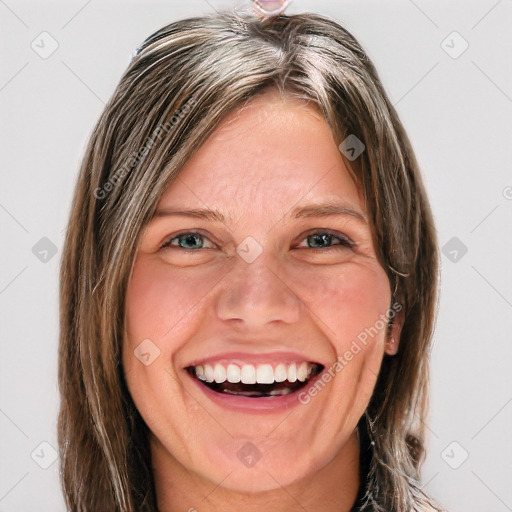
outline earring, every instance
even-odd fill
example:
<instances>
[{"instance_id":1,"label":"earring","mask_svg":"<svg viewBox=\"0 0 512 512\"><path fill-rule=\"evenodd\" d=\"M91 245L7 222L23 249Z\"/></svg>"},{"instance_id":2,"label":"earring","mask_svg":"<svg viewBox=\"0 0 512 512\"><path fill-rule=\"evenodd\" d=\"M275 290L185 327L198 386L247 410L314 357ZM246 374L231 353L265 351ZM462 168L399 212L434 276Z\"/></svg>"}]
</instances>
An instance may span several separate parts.
<instances>
[{"instance_id":1,"label":"earring","mask_svg":"<svg viewBox=\"0 0 512 512\"><path fill-rule=\"evenodd\" d=\"M388 343L389 343L389 347L391 352L389 355L395 355L397 351L397 345L395 337L391 337L391 338Z\"/></svg>"}]
</instances>

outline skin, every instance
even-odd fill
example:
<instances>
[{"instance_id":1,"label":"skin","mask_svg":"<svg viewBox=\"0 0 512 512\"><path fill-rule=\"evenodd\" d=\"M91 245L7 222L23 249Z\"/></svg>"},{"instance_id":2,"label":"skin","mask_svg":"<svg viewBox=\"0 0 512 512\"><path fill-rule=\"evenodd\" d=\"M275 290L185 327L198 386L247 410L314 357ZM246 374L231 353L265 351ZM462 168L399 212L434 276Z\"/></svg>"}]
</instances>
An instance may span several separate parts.
<instances>
[{"instance_id":1,"label":"skin","mask_svg":"<svg viewBox=\"0 0 512 512\"><path fill-rule=\"evenodd\" d=\"M181 216L155 216L143 231L127 289L123 365L128 387L135 403L151 432L150 443L159 511L297 510L350 511L359 489L359 450L356 425L370 401L384 353L393 354L398 349L400 314L395 319L391 336L381 328L309 403L269 414L251 414L226 409L210 400L183 370L187 365L218 352L266 353L294 351L329 367L347 352L358 335L389 310L391 299L389 281L376 256L362 198L325 120L305 103L280 97L272 90L252 100L245 109L228 115L197 152L162 196L156 211L213 208L225 215L224 222ZM357 212L363 219L348 214L294 219L289 215L293 208L331 200ZM261 246L263 252L249 264L235 250L249 236ZM237 451L250 441L262 456L255 466L246 467L237 456ZM142 340L152 339L151 354L159 356L146 366L133 353ZM176 235L198 230L203 248L195 249L194 240L181 248ZM312 232L334 231L331 243L313 245ZM335 236L346 236L356 244L347 248ZM161 248L172 239L171 247Z\"/></svg>"}]
</instances>

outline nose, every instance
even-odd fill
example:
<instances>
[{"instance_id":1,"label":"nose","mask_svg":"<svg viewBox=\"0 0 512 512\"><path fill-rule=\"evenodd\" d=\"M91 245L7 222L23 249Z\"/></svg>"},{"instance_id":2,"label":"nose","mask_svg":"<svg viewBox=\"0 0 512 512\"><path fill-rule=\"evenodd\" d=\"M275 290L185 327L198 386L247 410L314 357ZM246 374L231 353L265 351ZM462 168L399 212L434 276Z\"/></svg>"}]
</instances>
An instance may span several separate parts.
<instances>
[{"instance_id":1,"label":"nose","mask_svg":"<svg viewBox=\"0 0 512 512\"><path fill-rule=\"evenodd\" d=\"M227 321L234 321L248 329L258 329L270 323L281 322L291 324L299 321L301 306L301 301L293 290L293 283L287 282L285 274L275 264L271 264L271 258L265 256L265 250L254 262L248 263L241 258L237 258L236 267L227 275L216 305L218 318Z\"/></svg>"}]
</instances>

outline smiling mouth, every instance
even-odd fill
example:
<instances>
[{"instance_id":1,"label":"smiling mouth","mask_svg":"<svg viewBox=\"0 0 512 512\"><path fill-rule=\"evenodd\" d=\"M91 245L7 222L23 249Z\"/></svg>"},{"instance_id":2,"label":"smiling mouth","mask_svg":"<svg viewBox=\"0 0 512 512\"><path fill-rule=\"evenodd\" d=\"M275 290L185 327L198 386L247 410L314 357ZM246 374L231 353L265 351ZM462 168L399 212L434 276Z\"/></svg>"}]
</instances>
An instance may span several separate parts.
<instances>
[{"instance_id":1,"label":"smiling mouth","mask_svg":"<svg viewBox=\"0 0 512 512\"><path fill-rule=\"evenodd\" d=\"M270 364L252 365L241 365L233 364L223 365L219 364L190 366L185 369L196 380L211 390L218 393L253 398L277 397L292 394L304 387L312 378L323 370L323 365L309 362L301 362L303 363L281 364L274 366Z\"/></svg>"}]
</instances>

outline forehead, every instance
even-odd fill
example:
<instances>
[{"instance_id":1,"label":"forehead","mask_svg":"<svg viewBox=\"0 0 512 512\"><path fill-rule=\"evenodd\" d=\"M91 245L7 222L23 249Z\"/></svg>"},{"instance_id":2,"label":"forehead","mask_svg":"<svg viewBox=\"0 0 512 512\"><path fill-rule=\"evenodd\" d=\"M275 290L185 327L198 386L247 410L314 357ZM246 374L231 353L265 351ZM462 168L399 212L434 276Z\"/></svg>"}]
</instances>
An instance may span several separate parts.
<instances>
[{"instance_id":1,"label":"forehead","mask_svg":"<svg viewBox=\"0 0 512 512\"><path fill-rule=\"evenodd\" d=\"M181 170L177 180L172 183L162 196L159 207L193 205L199 207L207 205L228 210L236 217L244 212L247 207L262 208L265 204L269 212L275 207L281 210L289 208L300 201L307 202L342 199L344 203L353 206L361 206L358 190L350 175L349 170L338 148L338 144L325 120L316 108L300 100L280 97L276 92L270 91L250 101L244 108L229 113Z\"/></svg>"}]
</instances>

